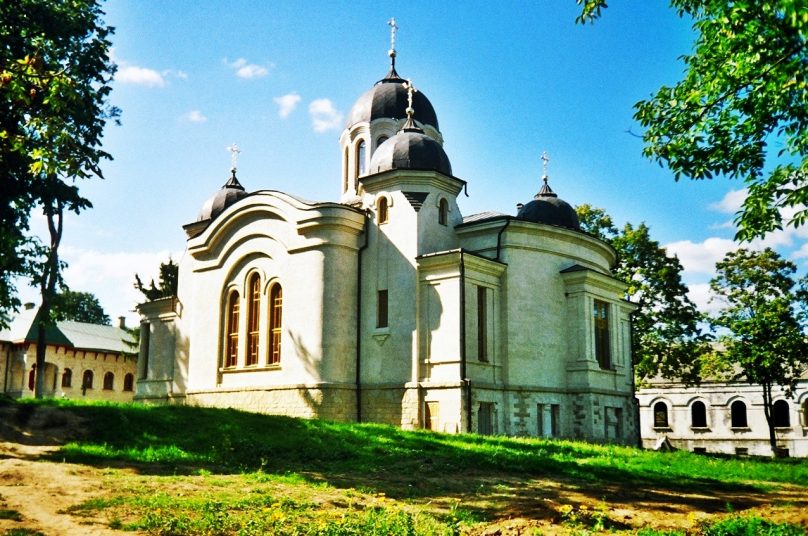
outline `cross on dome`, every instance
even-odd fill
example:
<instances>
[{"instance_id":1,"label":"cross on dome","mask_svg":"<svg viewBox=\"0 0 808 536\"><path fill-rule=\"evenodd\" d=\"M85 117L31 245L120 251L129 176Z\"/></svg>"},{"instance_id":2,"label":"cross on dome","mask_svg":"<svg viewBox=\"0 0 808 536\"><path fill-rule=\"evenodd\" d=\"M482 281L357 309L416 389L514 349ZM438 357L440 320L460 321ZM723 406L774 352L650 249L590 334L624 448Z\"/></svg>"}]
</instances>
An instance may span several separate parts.
<instances>
[{"instance_id":1,"label":"cross on dome","mask_svg":"<svg viewBox=\"0 0 808 536\"><path fill-rule=\"evenodd\" d=\"M409 118L414 114L413 103L413 97L414 93L418 92L417 87L416 89L409 78L407 81L402 84L407 90L408 94L408 108L405 110Z\"/></svg>"},{"instance_id":2,"label":"cross on dome","mask_svg":"<svg viewBox=\"0 0 808 536\"><path fill-rule=\"evenodd\" d=\"M235 142L228 147L224 148L231 153L231 172L235 172L237 168L238 155L241 151Z\"/></svg>"},{"instance_id":3,"label":"cross on dome","mask_svg":"<svg viewBox=\"0 0 808 536\"><path fill-rule=\"evenodd\" d=\"M391 28L391 45L389 53L391 56L395 56L395 44L396 32L399 27L396 22L395 18L391 18L387 23Z\"/></svg>"},{"instance_id":4,"label":"cross on dome","mask_svg":"<svg viewBox=\"0 0 808 536\"><path fill-rule=\"evenodd\" d=\"M550 159L546 151L543 151L541 157L543 164L543 173L542 178L545 183L547 183L549 177L548 172L548 166Z\"/></svg>"}]
</instances>

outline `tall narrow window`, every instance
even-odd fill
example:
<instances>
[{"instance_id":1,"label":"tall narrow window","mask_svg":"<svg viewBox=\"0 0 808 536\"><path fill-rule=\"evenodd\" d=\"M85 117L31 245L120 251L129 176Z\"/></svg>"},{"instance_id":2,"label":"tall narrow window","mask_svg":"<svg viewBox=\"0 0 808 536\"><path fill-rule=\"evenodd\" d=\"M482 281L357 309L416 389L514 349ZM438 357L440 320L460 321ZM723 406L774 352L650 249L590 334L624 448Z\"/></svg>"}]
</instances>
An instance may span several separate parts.
<instances>
[{"instance_id":1,"label":"tall narrow window","mask_svg":"<svg viewBox=\"0 0 808 536\"><path fill-rule=\"evenodd\" d=\"M802 408L802 426L807 427L808 427L808 400L807 400L803 403Z\"/></svg>"},{"instance_id":2,"label":"tall narrow window","mask_svg":"<svg viewBox=\"0 0 808 536\"><path fill-rule=\"evenodd\" d=\"M386 197L382 196L378 202L378 212L377 216L379 224L384 224L388 222L389 216L389 212L388 201Z\"/></svg>"},{"instance_id":3,"label":"tall narrow window","mask_svg":"<svg viewBox=\"0 0 808 536\"><path fill-rule=\"evenodd\" d=\"M86 390L87 389L93 389L93 372L90 370L85 370L83 374L82 381L82 389Z\"/></svg>"},{"instance_id":4,"label":"tall narrow window","mask_svg":"<svg viewBox=\"0 0 808 536\"><path fill-rule=\"evenodd\" d=\"M29 373L28 380L28 384L29 390L34 391L35 389L36 365L33 365L32 368Z\"/></svg>"},{"instance_id":5,"label":"tall narrow window","mask_svg":"<svg viewBox=\"0 0 808 536\"><path fill-rule=\"evenodd\" d=\"M481 286L477 286L477 348L478 360L482 362L487 362L488 360L487 313L487 291L485 287Z\"/></svg>"},{"instance_id":6,"label":"tall narrow window","mask_svg":"<svg viewBox=\"0 0 808 536\"><path fill-rule=\"evenodd\" d=\"M103 385L103 389L106 390L113 390L114 388L114 375L112 372L108 372L104 374Z\"/></svg>"},{"instance_id":7,"label":"tall narrow window","mask_svg":"<svg viewBox=\"0 0 808 536\"><path fill-rule=\"evenodd\" d=\"M348 188L348 160L349 154L347 146L344 151L343 172L343 193L347 192Z\"/></svg>"},{"instance_id":8,"label":"tall narrow window","mask_svg":"<svg viewBox=\"0 0 808 536\"><path fill-rule=\"evenodd\" d=\"M790 408L788 402L784 400L778 400L773 405L773 419L775 427L790 427Z\"/></svg>"},{"instance_id":9,"label":"tall narrow window","mask_svg":"<svg viewBox=\"0 0 808 536\"><path fill-rule=\"evenodd\" d=\"M140 370L140 379L147 379L149 370L149 356L150 334L150 322L142 322L141 325L140 335L141 339L140 341L141 355L143 359L143 363L138 363Z\"/></svg>"},{"instance_id":10,"label":"tall narrow window","mask_svg":"<svg viewBox=\"0 0 808 536\"><path fill-rule=\"evenodd\" d=\"M537 437L544 437L545 435L544 416L544 412L545 404L537 404Z\"/></svg>"},{"instance_id":11,"label":"tall narrow window","mask_svg":"<svg viewBox=\"0 0 808 536\"><path fill-rule=\"evenodd\" d=\"M595 356L601 369L607 370L611 368L609 326L609 307L608 303L598 300L594 300L593 316L594 322Z\"/></svg>"},{"instance_id":12,"label":"tall narrow window","mask_svg":"<svg viewBox=\"0 0 808 536\"><path fill-rule=\"evenodd\" d=\"M551 404L551 435L554 437L560 437L560 405L556 404Z\"/></svg>"},{"instance_id":13,"label":"tall narrow window","mask_svg":"<svg viewBox=\"0 0 808 536\"><path fill-rule=\"evenodd\" d=\"M695 401L691 406L691 426L695 428L707 428L706 405L701 401Z\"/></svg>"},{"instance_id":14,"label":"tall narrow window","mask_svg":"<svg viewBox=\"0 0 808 536\"><path fill-rule=\"evenodd\" d=\"M64 368L61 381L61 388L67 388L71 387L72 383L72 370L69 368Z\"/></svg>"},{"instance_id":15,"label":"tall narrow window","mask_svg":"<svg viewBox=\"0 0 808 536\"><path fill-rule=\"evenodd\" d=\"M270 290L270 298L269 305L270 311L269 315L270 319L269 332L269 350L268 361L270 365L279 364L281 356L282 320L282 308L283 304L282 289L281 284L274 283Z\"/></svg>"},{"instance_id":16,"label":"tall narrow window","mask_svg":"<svg viewBox=\"0 0 808 536\"><path fill-rule=\"evenodd\" d=\"M362 140L357 144L356 151L356 176L359 177L363 176L365 173L365 165L366 145L364 140Z\"/></svg>"},{"instance_id":17,"label":"tall narrow window","mask_svg":"<svg viewBox=\"0 0 808 536\"><path fill-rule=\"evenodd\" d=\"M134 378L133 374L129 373L127 373L124 378L123 390L126 391L133 391L134 383Z\"/></svg>"},{"instance_id":18,"label":"tall narrow window","mask_svg":"<svg viewBox=\"0 0 808 536\"><path fill-rule=\"evenodd\" d=\"M657 402L654 406L653 412L654 418L654 428L667 428L669 425L668 414L668 410L667 405L663 402Z\"/></svg>"},{"instance_id":19,"label":"tall narrow window","mask_svg":"<svg viewBox=\"0 0 808 536\"><path fill-rule=\"evenodd\" d=\"M260 324L260 289L261 283L259 274L255 273L250 277L249 284L247 320L248 320L247 347L245 362L245 366L257 365L259 354L258 355Z\"/></svg>"},{"instance_id":20,"label":"tall narrow window","mask_svg":"<svg viewBox=\"0 0 808 536\"><path fill-rule=\"evenodd\" d=\"M388 327L388 289L377 290L377 328L383 328Z\"/></svg>"},{"instance_id":21,"label":"tall narrow window","mask_svg":"<svg viewBox=\"0 0 808 536\"><path fill-rule=\"evenodd\" d=\"M234 291L230 293L227 306L227 312L225 346L224 367L236 367L238 359L238 344L239 314L239 293Z\"/></svg>"},{"instance_id":22,"label":"tall narrow window","mask_svg":"<svg viewBox=\"0 0 808 536\"><path fill-rule=\"evenodd\" d=\"M439 211L438 216L439 224L446 226L448 222L448 203L445 198L441 198L439 204Z\"/></svg>"},{"instance_id":23,"label":"tall narrow window","mask_svg":"<svg viewBox=\"0 0 808 536\"><path fill-rule=\"evenodd\" d=\"M731 404L731 428L746 428L748 425L746 408L746 404L739 400L737 400Z\"/></svg>"}]
</instances>

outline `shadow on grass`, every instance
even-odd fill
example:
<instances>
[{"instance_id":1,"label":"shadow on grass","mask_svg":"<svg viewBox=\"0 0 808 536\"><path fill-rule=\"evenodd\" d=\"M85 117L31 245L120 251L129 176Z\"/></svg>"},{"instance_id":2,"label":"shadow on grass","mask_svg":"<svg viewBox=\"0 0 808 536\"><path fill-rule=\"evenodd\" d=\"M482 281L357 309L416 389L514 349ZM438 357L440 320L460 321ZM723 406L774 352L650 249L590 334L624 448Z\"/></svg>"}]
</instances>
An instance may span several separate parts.
<instances>
[{"instance_id":1,"label":"shadow on grass","mask_svg":"<svg viewBox=\"0 0 808 536\"><path fill-rule=\"evenodd\" d=\"M724 511L729 503L738 511L766 501L765 487L738 482L739 474L754 480L753 461L717 460L684 453L659 453L581 443L406 431L389 426L370 424L346 424L249 413L235 410L173 406L68 405L61 409L77 417L83 429L80 437L49 456L53 459L104 467L127 467L143 474L167 475L192 474L202 469L219 475L258 471L270 474L299 473L309 480L384 494L392 498L424 501L460 497L480 505L477 509L487 516L522 515L553 517L553 505L566 502L574 492L611 503L650 504L657 508L696 509L707 512ZM801 483L808 466L801 465L793 483Z\"/></svg>"}]
</instances>

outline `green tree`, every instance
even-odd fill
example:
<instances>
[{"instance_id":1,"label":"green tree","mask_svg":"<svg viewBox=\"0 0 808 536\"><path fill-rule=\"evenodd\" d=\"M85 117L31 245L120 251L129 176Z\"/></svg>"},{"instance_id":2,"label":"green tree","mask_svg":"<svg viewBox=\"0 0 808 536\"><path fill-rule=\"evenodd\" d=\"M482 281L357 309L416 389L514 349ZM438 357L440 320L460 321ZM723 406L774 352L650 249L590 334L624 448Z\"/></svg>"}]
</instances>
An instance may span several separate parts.
<instances>
[{"instance_id":1,"label":"green tree","mask_svg":"<svg viewBox=\"0 0 808 536\"><path fill-rule=\"evenodd\" d=\"M95 295L91 293L67 290L64 290L55 295L52 305L51 313L54 320L69 320L95 324L110 325L110 318L106 313Z\"/></svg>"},{"instance_id":2,"label":"green tree","mask_svg":"<svg viewBox=\"0 0 808 536\"><path fill-rule=\"evenodd\" d=\"M733 375L733 379L742 379L750 384L761 386L763 391L764 413L768 424L770 443L773 450L776 446L772 409L773 405L772 392L775 385L784 388L789 397L801 373L808 367L808 341L805 334L808 301L807 280L795 281L796 264L782 258L772 248L761 251L751 251L743 249L728 253L716 266L717 276L711 280L711 291L725 305L712 321L714 325L729 332L720 338L726 349L722 352L716 352L714 356Z\"/></svg>"},{"instance_id":3,"label":"green tree","mask_svg":"<svg viewBox=\"0 0 808 536\"><path fill-rule=\"evenodd\" d=\"M689 383L699 381L701 356L706 352L708 337L698 325L705 319L687 295L688 289L681 279L682 266L676 257L668 255L667 251L651 238L649 228L643 223L637 226L626 224L621 231L616 228L610 216L604 210L584 204L576 208L583 230L611 244L619 255L614 271L615 276L628 284L625 297L639 306L632 316L632 352L638 381L659 375L681 379Z\"/></svg>"},{"instance_id":4,"label":"green tree","mask_svg":"<svg viewBox=\"0 0 808 536\"><path fill-rule=\"evenodd\" d=\"M107 104L115 68L109 58L111 29L100 20L103 14L96 0L18 0L0 2L0 161L4 185L0 192L0 317L0 322L7 320L9 312L19 304L13 278L20 275L29 277L41 292L36 371L45 371L45 328L51 317L51 309L63 268L58 252L62 237L64 211L79 212L92 204L78 193L77 180L102 175L99 163L110 156L99 147L106 120L118 118L119 111ZM49 238L45 245L29 235L29 214L38 206L46 216ZM37 397L42 396L44 377L38 372L35 391Z\"/></svg>"},{"instance_id":5,"label":"green tree","mask_svg":"<svg viewBox=\"0 0 808 536\"><path fill-rule=\"evenodd\" d=\"M155 281L152 279L148 287L143 284L141 279L138 274L135 274L135 288L143 294L147 301L151 301L162 298L176 296L178 283L178 266L170 257L167 263L160 263L159 272L159 285L155 285Z\"/></svg>"},{"instance_id":6,"label":"green tree","mask_svg":"<svg viewBox=\"0 0 808 536\"><path fill-rule=\"evenodd\" d=\"M644 154L669 168L676 178L707 179L717 176L743 179L748 195L736 219L739 228L736 239L749 240L786 225L801 226L808 218L808 51L808 3L804 0L671 0L671 5L680 16L692 19L696 37L692 53L683 57L686 68L684 78L672 87L663 86L649 99L637 103L635 117L643 128ZM594 21L606 6L605 0L576 0L582 7L578 22Z\"/></svg>"}]
</instances>

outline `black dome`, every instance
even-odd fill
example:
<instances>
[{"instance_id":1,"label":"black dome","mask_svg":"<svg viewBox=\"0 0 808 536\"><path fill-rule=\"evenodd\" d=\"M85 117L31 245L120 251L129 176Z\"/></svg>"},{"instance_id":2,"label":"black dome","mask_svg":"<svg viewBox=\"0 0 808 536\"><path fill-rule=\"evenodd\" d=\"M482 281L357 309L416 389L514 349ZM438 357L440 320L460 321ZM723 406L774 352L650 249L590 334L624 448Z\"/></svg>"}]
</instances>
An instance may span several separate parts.
<instances>
[{"instance_id":1,"label":"black dome","mask_svg":"<svg viewBox=\"0 0 808 536\"><path fill-rule=\"evenodd\" d=\"M580 223L576 212L574 208L555 194L545 182L539 193L535 196L533 200L523 206L518 212L516 218L520 220L563 227L574 230L580 230Z\"/></svg>"},{"instance_id":2,"label":"black dome","mask_svg":"<svg viewBox=\"0 0 808 536\"><path fill-rule=\"evenodd\" d=\"M379 118L403 119L407 117L406 110L408 106L408 92L404 86L405 80L399 77L395 70L391 70L387 76L378 82L358 99L350 111L346 125L347 129L359 122L369 122ZM427 97L419 91L413 94L413 107L416 111L413 118L418 122L424 125L430 125L439 131L437 116L433 107Z\"/></svg>"},{"instance_id":3,"label":"black dome","mask_svg":"<svg viewBox=\"0 0 808 536\"><path fill-rule=\"evenodd\" d=\"M226 209L240 200L249 195L237 179L234 170L231 177L220 190L205 202L198 216L197 221L213 220Z\"/></svg>"},{"instance_id":4,"label":"black dome","mask_svg":"<svg viewBox=\"0 0 808 536\"><path fill-rule=\"evenodd\" d=\"M396 169L423 170L431 170L438 171L448 176L452 175L451 165L448 157L440 144L417 128L405 128L381 144L374 153L371 159L369 173L376 173Z\"/></svg>"}]
</instances>

